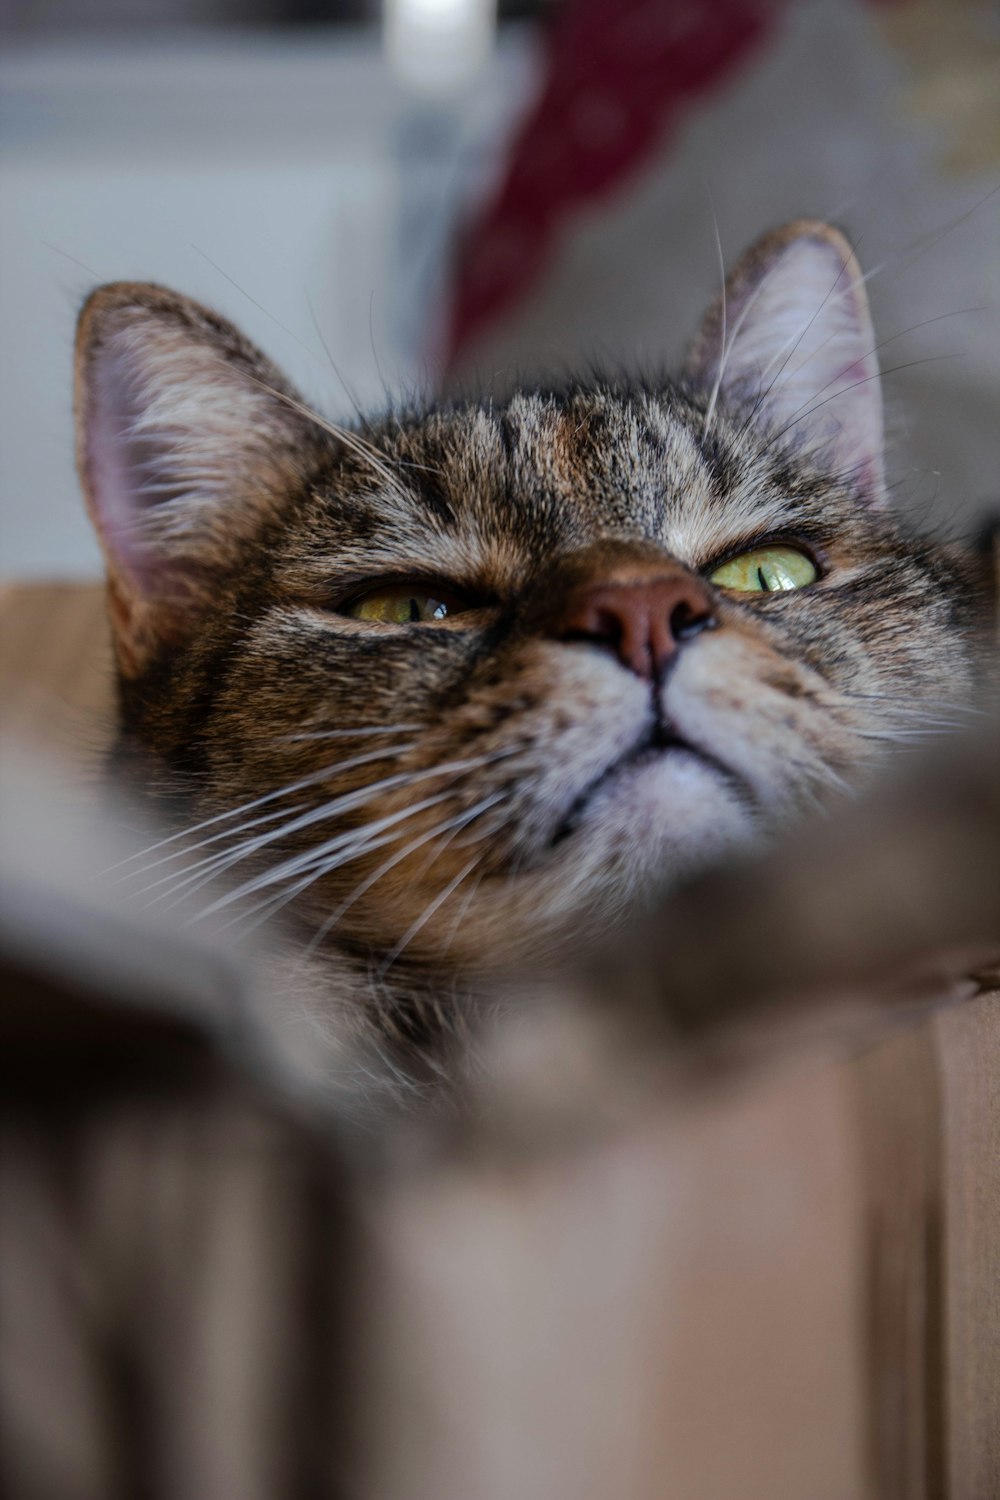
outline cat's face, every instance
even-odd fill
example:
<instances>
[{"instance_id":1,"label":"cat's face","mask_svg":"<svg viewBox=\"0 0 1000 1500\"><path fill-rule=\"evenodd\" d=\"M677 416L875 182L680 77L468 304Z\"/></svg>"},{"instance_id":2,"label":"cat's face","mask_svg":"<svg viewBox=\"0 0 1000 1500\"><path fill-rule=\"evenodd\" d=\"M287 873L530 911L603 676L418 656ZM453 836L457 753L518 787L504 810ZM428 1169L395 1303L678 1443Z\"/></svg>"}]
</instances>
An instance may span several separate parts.
<instances>
[{"instance_id":1,"label":"cat's face","mask_svg":"<svg viewBox=\"0 0 1000 1500\"><path fill-rule=\"evenodd\" d=\"M290 905L321 941L375 953L378 964L482 968L602 930L655 889L856 783L890 743L924 727L969 694L978 603L970 575L940 547L904 542L882 503L879 390L861 282L844 241L823 226L796 225L751 251L729 283L728 336L718 307L708 316L682 385L521 394L500 409L476 404L390 418L349 435L318 422L261 356L212 315L157 288L115 286L96 293L83 313L79 351L80 470L107 552L127 729L188 781L201 816L244 809L205 828L198 876L229 867L250 923Z\"/></svg>"}]
</instances>

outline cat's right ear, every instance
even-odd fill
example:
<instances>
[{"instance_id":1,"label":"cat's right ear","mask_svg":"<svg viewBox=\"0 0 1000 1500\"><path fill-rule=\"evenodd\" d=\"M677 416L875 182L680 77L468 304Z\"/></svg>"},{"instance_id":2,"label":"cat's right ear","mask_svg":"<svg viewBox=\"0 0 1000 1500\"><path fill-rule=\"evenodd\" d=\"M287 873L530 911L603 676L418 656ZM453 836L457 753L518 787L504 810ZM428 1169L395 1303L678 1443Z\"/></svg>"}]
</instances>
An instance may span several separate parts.
<instances>
[{"instance_id":1,"label":"cat's right ear","mask_svg":"<svg viewBox=\"0 0 1000 1500\"><path fill-rule=\"evenodd\" d=\"M230 324L186 298L150 284L115 283L95 290L81 311L76 342L75 397L77 463L83 490L107 563L109 604L119 664L126 675L136 675L153 655L196 631L202 612L238 567L242 553L314 467L323 436L318 424L272 364Z\"/></svg>"},{"instance_id":2,"label":"cat's right ear","mask_svg":"<svg viewBox=\"0 0 1000 1500\"><path fill-rule=\"evenodd\" d=\"M838 229L819 221L799 220L765 236L742 257L727 280L724 293L711 308L688 355L685 371L691 383L707 397L706 427L717 404L747 414L772 438L819 462L829 472L849 477L872 504L884 499L882 403L876 347L863 276L850 244Z\"/></svg>"}]
</instances>

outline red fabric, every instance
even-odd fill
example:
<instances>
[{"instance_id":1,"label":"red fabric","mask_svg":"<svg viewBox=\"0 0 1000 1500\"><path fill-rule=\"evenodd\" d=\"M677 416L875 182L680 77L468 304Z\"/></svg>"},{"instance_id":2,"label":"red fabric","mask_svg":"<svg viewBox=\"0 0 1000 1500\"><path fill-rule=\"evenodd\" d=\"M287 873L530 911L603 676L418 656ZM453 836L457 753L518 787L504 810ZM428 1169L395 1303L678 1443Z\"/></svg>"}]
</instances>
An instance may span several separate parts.
<instances>
[{"instance_id":1,"label":"red fabric","mask_svg":"<svg viewBox=\"0 0 1000 1500\"><path fill-rule=\"evenodd\" d=\"M575 0L560 11L550 36L545 80L539 100L516 136L498 193L467 235L460 251L447 347L449 361L532 285L549 259L560 224L579 206L619 186L677 126L693 102L724 81L763 39L786 0Z\"/></svg>"}]
</instances>

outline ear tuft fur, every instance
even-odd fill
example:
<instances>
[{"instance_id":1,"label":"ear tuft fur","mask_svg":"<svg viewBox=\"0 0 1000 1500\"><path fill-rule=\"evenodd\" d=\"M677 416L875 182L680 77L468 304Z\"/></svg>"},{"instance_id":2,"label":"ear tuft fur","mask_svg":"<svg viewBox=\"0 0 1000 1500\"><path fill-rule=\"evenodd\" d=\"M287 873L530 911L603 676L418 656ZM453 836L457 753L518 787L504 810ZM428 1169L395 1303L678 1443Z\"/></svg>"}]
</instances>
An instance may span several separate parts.
<instances>
[{"instance_id":1,"label":"ear tuft fur","mask_svg":"<svg viewBox=\"0 0 1000 1500\"><path fill-rule=\"evenodd\" d=\"M725 294L711 308L689 353L685 374L709 396L708 425L717 407L753 412L762 429L820 462L832 473L848 473L871 500L880 501L884 493L882 404L873 330L861 271L852 249L840 231L820 221L798 220L764 237L743 256L726 282Z\"/></svg>"},{"instance_id":2,"label":"ear tuft fur","mask_svg":"<svg viewBox=\"0 0 1000 1500\"><path fill-rule=\"evenodd\" d=\"M177 640L192 631L202 603L236 567L242 547L282 508L315 461L322 434L278 371L233 326L190 300L150 284L116 283L95 290L82 310L77 333L75 396L78 468L87 504L106 556L111 614L122 669L132 676L161 642Z\"/></svg>"}]
</instances>

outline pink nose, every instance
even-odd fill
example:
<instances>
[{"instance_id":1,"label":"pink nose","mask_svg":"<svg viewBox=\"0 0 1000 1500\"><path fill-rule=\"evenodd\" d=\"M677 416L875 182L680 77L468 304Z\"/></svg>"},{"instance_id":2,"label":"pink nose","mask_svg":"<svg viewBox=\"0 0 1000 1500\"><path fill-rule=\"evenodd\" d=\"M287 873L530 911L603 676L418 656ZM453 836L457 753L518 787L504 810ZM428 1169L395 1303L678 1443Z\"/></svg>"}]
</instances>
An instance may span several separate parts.
<instances>
[{"instance_id":1,"label":"pink nose","mask_svg":"<svg viewBox=\"0 0 1000 1500\"><path fill-rule=\"evenodd\" d=\"M683 641L715 625L711 595L698 578L679 570L662 576L630 582L587 583L572 593L552 632L557 639L589 641L613 651L623 666L651 682L660 679Z\"/></svg>"}]
</instances>

